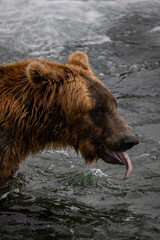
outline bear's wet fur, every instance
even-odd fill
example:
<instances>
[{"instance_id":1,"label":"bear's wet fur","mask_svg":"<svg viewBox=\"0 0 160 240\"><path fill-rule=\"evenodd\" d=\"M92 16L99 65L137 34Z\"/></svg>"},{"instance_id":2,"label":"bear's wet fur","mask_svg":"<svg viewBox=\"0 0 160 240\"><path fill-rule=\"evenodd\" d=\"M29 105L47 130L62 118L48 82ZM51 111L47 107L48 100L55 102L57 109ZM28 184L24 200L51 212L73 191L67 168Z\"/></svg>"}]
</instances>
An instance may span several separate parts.
<instances>
[{"instance_id":1,"label":"bear's wet fur","mask_svg":"<svg viewBox=\"0 0 160 240\"><path fill-rule=\"evenodd\" d=\"M87 55L81 51L77 51L70 55L66 64L57 63L44 59L25 60L4 65L0 65L0 186L3 187L17 170L21 161L25 159L27 155L34 154L47 148L63 148L70 146L81 153L87 164L101 158L110 163L119 163L111 156L107 155L106 150L117 152L126 150L139 142L137 141L129 145L121 143L124 136L134 136L133 132L117 111L117 100L96 76L95 77L90 68Z\"/></svg>"}]
</instances>

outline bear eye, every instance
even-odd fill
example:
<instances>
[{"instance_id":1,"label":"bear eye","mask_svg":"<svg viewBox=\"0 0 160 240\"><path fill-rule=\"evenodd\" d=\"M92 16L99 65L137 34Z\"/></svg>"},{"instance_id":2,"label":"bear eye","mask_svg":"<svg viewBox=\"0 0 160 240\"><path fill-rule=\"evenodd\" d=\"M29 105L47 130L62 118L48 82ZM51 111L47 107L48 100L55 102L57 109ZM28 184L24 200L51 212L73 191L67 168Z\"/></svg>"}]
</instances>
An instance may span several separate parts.
<instances>
[{"instance_id":1,"label":"bear eye","mask_svg":"<svg viewBox=\"0 0 160 240\"><path fill-rule=\"evenodd\" d=\"M96 109L97 112L100 113L105 113L106 112L106 108L102 106L98 106Z\"/></svg>"}]
</instances>

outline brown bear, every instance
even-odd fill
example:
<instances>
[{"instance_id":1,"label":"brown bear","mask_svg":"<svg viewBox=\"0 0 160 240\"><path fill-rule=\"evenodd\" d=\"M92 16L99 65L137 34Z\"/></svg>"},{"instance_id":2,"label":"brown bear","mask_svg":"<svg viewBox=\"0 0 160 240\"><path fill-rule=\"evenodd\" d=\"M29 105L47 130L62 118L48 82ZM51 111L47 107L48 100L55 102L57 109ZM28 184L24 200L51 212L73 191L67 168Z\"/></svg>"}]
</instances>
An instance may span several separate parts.
<instances>
[{"instance_id":1,"label":"brown bear","mask_svg":"<svg viewBox=\"0 0 160 240\"><path fill-rule=\"evenodd\" d=\"M98 160L99 158L108 163L117 164L125 164L126 168L126 173L125 178L127 178L132 169L131 161L125 151L138 144L138 140L130 128L117 111L117 100L98 78L92 72L90 68L87 55L77 50L76 52L70 55L66 64L62 64L43 59L26 60L5 65L0 65L0 186L3 187L18 169L19 164L27 155L36 153L46 148L64 148L68 146L73 147L76 152L80 152L86 163L91 163Z\"/></svg>"}]
</instances>

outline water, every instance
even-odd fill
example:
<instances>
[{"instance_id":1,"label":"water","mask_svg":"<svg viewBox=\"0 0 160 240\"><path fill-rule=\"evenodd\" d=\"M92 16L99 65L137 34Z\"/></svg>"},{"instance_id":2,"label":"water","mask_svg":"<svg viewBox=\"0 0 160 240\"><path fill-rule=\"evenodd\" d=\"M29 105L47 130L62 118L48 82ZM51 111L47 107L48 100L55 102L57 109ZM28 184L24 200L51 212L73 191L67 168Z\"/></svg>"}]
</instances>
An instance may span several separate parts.
<instances>
[{"instance_id":1,"label":"water","mask_svg":"<svg viewBox=\"0 0 160 240\"><path fill-rule=\"evenodd\" d=\"M56 61L65 62L69 54L78 49L88 54L93 72L98 76L117 98L119 102L119 112L131 126L140 139L140 144L129 151L133 166L133 171L128 180L124 181L123 178L125 171L124 167L108 165L101 161L90 166L85 166L81 156L77 156L71 148L66 151L52 150L42 152L33 157L29 156L21 165L18 173L8 187L0 191L0 240L18 240L23 239L27 240L64 239L81 239L108 240L112 239L121 240L160 240L160 165L159 161L160 147L160 58L160 0L145 0L78 1L28 0L0 0L0 63L6 63L26 58L46 58Z\"/></svg>"}]
</instances>

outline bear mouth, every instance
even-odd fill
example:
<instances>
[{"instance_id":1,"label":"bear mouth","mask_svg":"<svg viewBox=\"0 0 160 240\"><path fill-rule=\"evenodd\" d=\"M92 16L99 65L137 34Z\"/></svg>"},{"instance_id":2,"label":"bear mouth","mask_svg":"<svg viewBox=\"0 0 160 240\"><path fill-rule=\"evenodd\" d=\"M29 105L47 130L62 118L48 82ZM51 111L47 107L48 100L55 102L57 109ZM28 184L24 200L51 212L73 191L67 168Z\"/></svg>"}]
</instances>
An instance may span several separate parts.
<instances>
[{"instance_id":1,"label":"bear mouth","mask_svg":"<svg viewBox=\"0 0 160 240\"><path fill-rule=\"evenodd\" d=\"M103 158L104 161L108 163L115 164L125 165L126 169L126 173L125 174L124 179L127 179L129 176L132 170L132 164L130 158L127 153L128 152L114 152L107 150L106 151L107 158ZM109 160L108 158L109 156Z\"/></svg>"}]
</instances>

